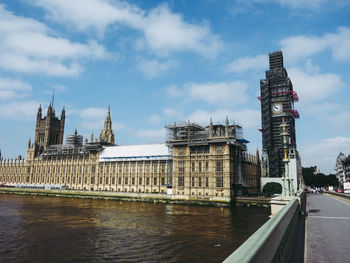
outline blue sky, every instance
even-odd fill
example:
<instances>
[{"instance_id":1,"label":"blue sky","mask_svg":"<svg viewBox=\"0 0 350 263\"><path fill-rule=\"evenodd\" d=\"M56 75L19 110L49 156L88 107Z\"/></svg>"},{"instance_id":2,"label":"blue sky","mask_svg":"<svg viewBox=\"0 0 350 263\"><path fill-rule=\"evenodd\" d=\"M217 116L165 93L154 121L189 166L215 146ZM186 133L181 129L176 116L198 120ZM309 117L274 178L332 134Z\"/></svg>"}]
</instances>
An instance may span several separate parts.
<instances>
[{"instance_id":1,"label":"blue sky","mask_svg":"<svg viewBox=\"0 0 350 263\"><path fill-rule=\"evenodd\" d=\"M277 50L283 50L286 69L301 100L294 105L301 117L297 122L297 142L303 166L317 165L324 174L332 172L339 150L350 155L350 91L349 87L350 45L350 4L345 0L225 0L221 1L207 0L179 1L55 0L7 0L0 3L0 146L4 158L13 158L20 154L25 156L28 138L34 136L35 118L38 106L42 104L45 112L55 88L55 107L58 114L64 105L66 109L66 122L65 135L72 134L75 127L79 133L89 138L92 130L96 136L102 128L108 104L110 104L116 142L120 145L165 142L164 126L175 121L193 121L207 126L211 116L214 122L223 122L226 116L244 126L244 136L250 141L249 150L255 153L256 147L261 148L260 120L259 83L268 67L268 53Z\"/></svg>"}]
</instances>

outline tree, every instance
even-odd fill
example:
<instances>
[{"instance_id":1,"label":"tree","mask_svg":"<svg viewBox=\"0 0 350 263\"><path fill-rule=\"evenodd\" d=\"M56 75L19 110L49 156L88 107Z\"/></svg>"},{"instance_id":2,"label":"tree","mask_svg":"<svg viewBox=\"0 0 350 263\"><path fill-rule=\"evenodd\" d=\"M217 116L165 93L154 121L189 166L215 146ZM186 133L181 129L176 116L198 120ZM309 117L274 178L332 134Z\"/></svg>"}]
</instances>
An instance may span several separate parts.
<instances>
[{"instance_id":1,"label":"tree","mask_svg":"<svg viewBox=\"0 0 350 263\"><path fill-rule=\"evenodd\" d=\"M263 194L267 196L270 196L274 194L281 194L282 192L282 185L279 183L274 182L270 182L266 184L265 184L263 188Z\"/></svg>"}]
</instances>

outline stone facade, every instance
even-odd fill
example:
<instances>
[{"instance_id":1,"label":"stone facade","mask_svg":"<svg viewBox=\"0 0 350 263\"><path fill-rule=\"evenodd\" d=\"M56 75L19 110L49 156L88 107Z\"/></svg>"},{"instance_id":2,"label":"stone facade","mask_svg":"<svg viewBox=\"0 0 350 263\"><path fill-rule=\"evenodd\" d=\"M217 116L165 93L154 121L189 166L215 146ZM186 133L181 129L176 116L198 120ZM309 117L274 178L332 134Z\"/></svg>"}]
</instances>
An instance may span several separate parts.
<instances>
[{"instance_id":1,"label":"stone facade","mask_svg":"<svg viewBox=\"0 0 350 263\"><path fill-rule=\"evenodd\" d=\"M29 141L26 161L20 157L16 160L0 160L0 183L22 187L71 189L97 191L106 191L144 193L169 193L168 189L172 189L172 194L195 199L208 199L214 197L219 200L230 201L234 195L243 191L247 193L259 192L260 167L259 158L248 154L246 146L247 141L238 136L240 125L229 125L227 120L226 125L211 125L206 128L195 125L200 131L207 135L199 141L191 140L191 143L182 143L179 136L168 141L168 145L153 145L115 146L110 113L109 108L107 115L104 129L96 142L92 137L82 145L62 145L63 137L57 136L59 143L54 144L49 140L38 139L43 134L42 121L49 118L58 120L54 115L54 109L48 110L48 116L42 118L40 108L38 114L34 144ZM64 125L64 109L61 116L61 125Z\"/></svg>"},{"instance_id":2,"label":"stone facade","mask_svg":"<svg viewBox=\"0 0 350 263\"><path fill-rule=\"evenodd\" d=\"M232 200L234 196L243 192L248 193L255 193L259 191L260 173L260 164L259 159L255 156L247 154L246 142L243 138L239 138L238 131L241 127L238 125L230 125L226 119L226 125L213 125L211 120L209 127L202 127L193 123L180 123L168 126L169 134L169 138L167 142L172 149L173 157L173 194L189 196L195 199L201 199L209 197L222 198L226 200Z\"/></svg>"}]
</instances>

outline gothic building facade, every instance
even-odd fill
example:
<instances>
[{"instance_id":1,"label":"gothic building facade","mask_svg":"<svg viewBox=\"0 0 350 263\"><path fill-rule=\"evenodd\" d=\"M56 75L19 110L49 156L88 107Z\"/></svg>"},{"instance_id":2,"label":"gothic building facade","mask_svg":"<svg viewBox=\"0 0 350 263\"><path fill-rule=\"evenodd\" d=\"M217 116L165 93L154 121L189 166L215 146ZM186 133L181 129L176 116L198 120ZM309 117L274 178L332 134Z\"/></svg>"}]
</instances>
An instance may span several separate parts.
<instances>
[{"instance_id":1,"label":"gothic building facade","mask_svg":"<svg viewBox=\"0 0 350 263\"><path fill-rule=\"evenodd\" d=\"M246 192L258 192L259 188L260 168L259 157L247 154L246 141L240 134L242 129L239 125L229 124L227 119L226 125L213 125L212 121L208 127L204 127L191 123L184 126L167 126L168 130L172 132L173 136L168 138L167 144L154 144L121 146L115 145L111 116L109 106L103 129L98 138L94 140L93 135L82 144L82 137L75 133L67 138L70 143L63 145L63 139L65 116L65 109L61 112L61 120L55 116L55 111L50 104L46 116L42 118L42 108L38 109L34 143L29 140L26 160L19 158L15 160L0 160L0 183L20 187L74 189L93 191L131 192L138 193L166 193L180 196L184 198L203 199L213 199L221 201L230 201L237 193Z\"/></svg>"}]
</instances>

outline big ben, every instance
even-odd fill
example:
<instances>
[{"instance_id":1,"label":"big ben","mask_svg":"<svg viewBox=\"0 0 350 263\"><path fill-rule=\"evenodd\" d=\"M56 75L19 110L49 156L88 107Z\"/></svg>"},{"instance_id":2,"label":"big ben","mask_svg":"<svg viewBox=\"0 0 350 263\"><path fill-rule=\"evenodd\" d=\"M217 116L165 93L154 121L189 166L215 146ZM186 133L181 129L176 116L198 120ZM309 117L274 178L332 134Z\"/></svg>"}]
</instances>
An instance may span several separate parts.
<instances>
[{"instance_id":1,"label":"big ben","mask_svg":"<svg viewBox=\"0 0 350 263\"><path fill-rule=\"evenodd\" d=\"M295 119L299 117L299 113L294 108L294 102L298 101L298 97L295 91L293 91L293 86L291 81L284 66L283 59L283 55L281 51L277 51L269 54L269 70L266 71L266 78L260 81L260 89L261 95L259 98L261 102L261 114L262 126L261 130L262 134L262 144L263 148L267 154L269 171L268 170L269 177L281 177L284 172L284 165L282 161L283 157L283 150L281 136L280 126L283 118L287 122L290 139L288 143L289 147L293 153L297 153L296 148Z\"/></svg>"}]
</instances>

